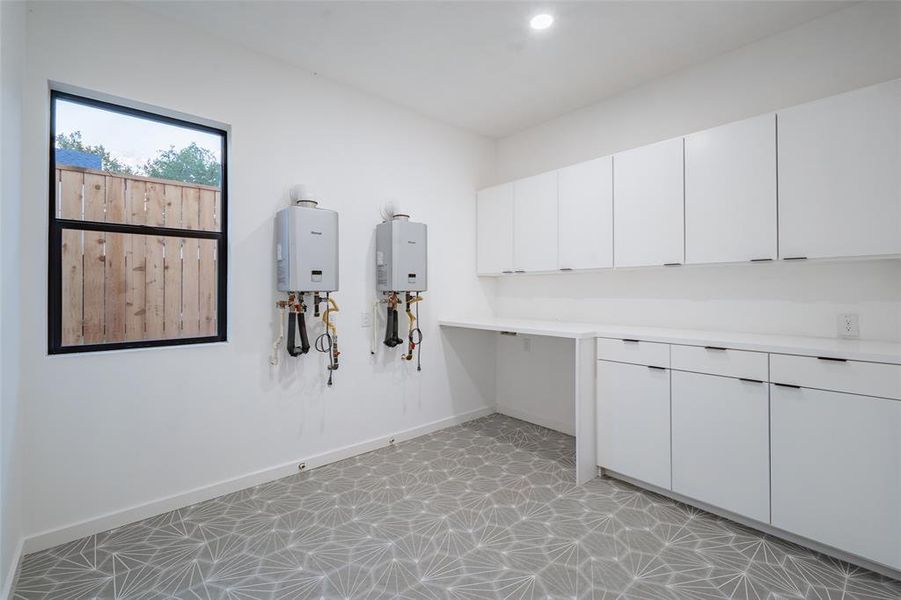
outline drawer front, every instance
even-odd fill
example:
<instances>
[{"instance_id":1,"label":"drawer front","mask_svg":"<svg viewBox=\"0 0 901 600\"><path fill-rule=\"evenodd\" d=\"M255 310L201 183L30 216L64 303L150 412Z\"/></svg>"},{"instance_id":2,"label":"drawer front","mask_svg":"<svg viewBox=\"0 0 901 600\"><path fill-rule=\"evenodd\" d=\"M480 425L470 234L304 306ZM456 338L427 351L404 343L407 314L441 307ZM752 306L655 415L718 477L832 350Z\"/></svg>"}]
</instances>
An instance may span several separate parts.
<instances>
[{"instance_id":1,"label":"drawer front","mask_svg":"<svg viewBox=\"0 0 901 600\"><path fill-rule=\"evenodd\" d=\"M602 360L608 360L643 365L669 367L670 361L670 348L669 344L614 338L597 338L597 359Z\"/></svg>"},{"instance_id":2,"label":"drawer front","mask_svg":"<svg viewBox=\"0 0 901 600\"><path fill-rule=\"evenodd\" d=\"M744 351L711 347L673 345L671 349L671 365L672 369L708 374L750 379L762 381L768 381L767 353Z\"/></svg>"},{"instance_id":3,"label":"drawer front","mask_svg":"<svg viewBox=\"0 0 901 600\"><path fill-rule=\"evenodd\" d=\"M812 388L901 400L901 365L895 365L854 361L827 360L811 357L770 354L770 373L772 382Z\"/></svg>"}]
</instances>

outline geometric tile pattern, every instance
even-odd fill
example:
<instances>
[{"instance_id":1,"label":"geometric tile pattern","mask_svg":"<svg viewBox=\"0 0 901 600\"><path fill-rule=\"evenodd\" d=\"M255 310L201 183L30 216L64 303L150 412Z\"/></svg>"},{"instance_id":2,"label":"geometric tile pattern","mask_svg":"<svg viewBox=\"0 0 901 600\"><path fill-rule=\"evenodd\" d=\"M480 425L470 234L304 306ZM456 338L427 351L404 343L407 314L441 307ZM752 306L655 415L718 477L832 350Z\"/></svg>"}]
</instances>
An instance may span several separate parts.
<instances>
[{"instance_id":1,"label":"geometric tile pattern","mask_svg":"<svg viewBox=\"0 0 901 600\"><path fill-rule=\"evenodd\" d=\"M899 600L901 584L616 480L599 478L581 486L574 484L574 438L504 416L493 415L387 448L164 514L24 557L14 600L151 599L293 600L306 598L503 599L560 598L662 600L789 600Z\"/></svg>"}]
</instances>

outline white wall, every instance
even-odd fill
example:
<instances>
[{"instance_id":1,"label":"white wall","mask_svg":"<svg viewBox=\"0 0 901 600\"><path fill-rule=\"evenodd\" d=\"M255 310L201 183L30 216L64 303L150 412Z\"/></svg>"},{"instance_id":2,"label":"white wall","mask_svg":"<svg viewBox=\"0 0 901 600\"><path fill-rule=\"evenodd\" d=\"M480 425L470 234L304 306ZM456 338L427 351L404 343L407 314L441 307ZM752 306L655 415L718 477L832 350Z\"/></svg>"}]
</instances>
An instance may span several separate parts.
<instances>
[{"instance_id":1,"label":"white wall","mask_svg":"<svg viewBox=\"0 0 901 600\"><path fill-rule=\"evenodd\" d=\"M901 77L901 3L861 3L737 50L711 61L639 87L618 96L500 140L495 183L529 175L882 81ZM862 338L901 341L901 261L875 261L843 264L772 264L642 270L501 278L497 285L497 313L509 316L562 318L598 322L824 336L836 336L836 314L856 311L861 317Z\"/></svg>"},{"instance_id":2,"label":"white wall","mask_svg":"<svg viewBox=\"0 0 901 600\"><path fill-rule=\"evenodd\" d=\"M17 554L22 534L22 508L23 504L21 476L22 436L19 384L19 362L18 289L19 257L18 252L21 193L21 122L22 106L21 97L25 55L25 4L15 2L0 2L0 598L9 590L18 558Z\"/></svg>"},{"instance_id":3,"label":"white wall","mask_svg":"<svg viewBox=\"0 0 901 600\"><path fill-rule=\"evenodd\" d=\"M574 340L549 337L520 335L512 336L494 335L495 355L497 412L553 429L571 435L575 435L575 384L573 374Z\"/></svg>"},{"instance_id":4,"label":"white wall","mask_svg":"<svg viewBox=\"0 0 901 600\"><path fill-rule=\"evenodd\" d=\"M285 463L290 473L297 460L493 405L494 377L492 362L474 352L474 337L440 333L435 320L443 311L489 313L490 286L475 278L475 193L493 162L493 143L179 25L122 3L33 3L28 18L24 169L22 308L22 393L27 406L28 535L38 534ZM46 351L46 287L48 80L79 86L223 122L231 125L229 340L226 344L48 357ZM321 354L269 368L268 355L274 334L273 216L287 201L286 189L295 182L307 182L322 198L322 205L340 212L341 243L338 327L343 354L334 389L325 389L325 356ZM430 224L430 288L421 309L424 335L422 372L399 360L399 350L371 358L361 315L374 297L373 234L380 204L391 196L416 219ZM39 539L30 549L113 522L115 518Z\"/></svg>"}]
</instances>

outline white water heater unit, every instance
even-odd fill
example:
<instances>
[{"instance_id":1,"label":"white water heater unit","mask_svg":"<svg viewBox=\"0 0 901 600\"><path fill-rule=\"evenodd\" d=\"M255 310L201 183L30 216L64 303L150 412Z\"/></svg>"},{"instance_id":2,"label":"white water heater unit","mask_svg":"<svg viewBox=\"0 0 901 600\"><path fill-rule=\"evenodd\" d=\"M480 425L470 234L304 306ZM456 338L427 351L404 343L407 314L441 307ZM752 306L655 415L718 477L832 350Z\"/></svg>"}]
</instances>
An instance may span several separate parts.
<instances>
[{"instance_id":1,"label":"white water heater unit","mask_svg":"<svg viewBox=\"0 0 901 600\"><path fill-rule=\"evenodd\" d=\"M422 223L411 222L406 215L395 215L393 219L378 224L376 231L376 268L377 290L381 292L422 292L427 290L427 226Z\"/></svg>"},{"instance_id":2,"label":"white water heater unit","mask_svg":"<svg viewBox=\"0 0 901 600\"><path fill-rule=\"evenodd\" d=\"M277 287L279 292L333 292L338 290L338 215L335 211L318 208L315 201L304 200L278 211L276 219L277 241L276 253L277 267Z\"/></svg>"}]
</instances>

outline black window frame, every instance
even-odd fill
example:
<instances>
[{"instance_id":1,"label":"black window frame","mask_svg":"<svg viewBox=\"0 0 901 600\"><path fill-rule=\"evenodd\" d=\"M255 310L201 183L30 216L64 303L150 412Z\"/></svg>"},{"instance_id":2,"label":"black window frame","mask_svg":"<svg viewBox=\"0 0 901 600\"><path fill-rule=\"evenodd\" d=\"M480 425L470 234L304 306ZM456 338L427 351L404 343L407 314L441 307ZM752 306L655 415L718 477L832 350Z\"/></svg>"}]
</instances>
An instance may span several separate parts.
<instances>
[{"instance_id":1,"label":"black window frame","mask_svg":"<svg viewBox=\"0 0 901 600\"><path fill-rule=\"evenodd\" d=\"M204 344L227 341L228 205L228 130L72 93L53 89L50 93L49 184L48 289L48 354L65 354L127 349ZM221 136L221 169L219 231L210 231L57 218L57 206L55 172L56 168L55 150L56 142L56 100L63 100L165 124L173 125ZM216 304L217 334L212 336L113 342L64 346L62 342L62 233L64 229L100 232L217 240L217 300Z\"/></svg>"}]
</instances>

